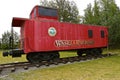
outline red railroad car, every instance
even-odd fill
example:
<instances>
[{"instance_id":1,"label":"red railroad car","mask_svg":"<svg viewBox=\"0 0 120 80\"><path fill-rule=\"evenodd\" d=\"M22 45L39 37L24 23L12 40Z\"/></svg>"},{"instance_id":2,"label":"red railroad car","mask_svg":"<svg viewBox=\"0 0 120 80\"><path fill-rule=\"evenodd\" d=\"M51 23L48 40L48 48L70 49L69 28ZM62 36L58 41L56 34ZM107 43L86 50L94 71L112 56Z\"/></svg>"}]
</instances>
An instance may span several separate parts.
<instances>
[{"instance_id":1,"label":"red railroad car","mask_svg":"<svg viewBox=\"0 0 120 80\"><path fill-rule=\"evenodd\" d=\"M30 19L20 18L13 18L12 25L14 27L20 27L21 29L21 49L17 50L13 50L9 52L4 52L3 54L4 56L8 56L8 54L12 55L14 57L18 57L22 55L20 54L26 54L27 56L28 61L32 62L45 60L49 60L59 58L59 54L58 51L75 50L76 50L78 55L81 56L84 54L89 55L93 54L96 55L96 54L98 55L102 53L102 48L106 48L108 44L108 31L106 27L102 26L97 26L80 24L76 24L65 22L59 22L58 19L58 13L56 9L49 8L40 6L35 6L31 12L30 15Z\"/></svg>"}]
</instances>

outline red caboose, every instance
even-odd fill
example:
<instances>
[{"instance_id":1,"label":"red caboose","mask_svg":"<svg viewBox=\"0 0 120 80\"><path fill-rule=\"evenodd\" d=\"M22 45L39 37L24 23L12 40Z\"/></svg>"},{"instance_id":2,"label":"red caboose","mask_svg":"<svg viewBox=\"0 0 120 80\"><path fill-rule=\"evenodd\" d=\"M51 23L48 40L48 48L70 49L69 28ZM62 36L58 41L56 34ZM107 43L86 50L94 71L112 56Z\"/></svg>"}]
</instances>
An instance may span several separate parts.
<instances>
[{"instance_id":1,"label":"red caboose","mask_svg":"<svg viewBox=\"0 0 120 80\"><path fill-rule=\"evenodd\" d=\"M84 54L89 55L98 55L102 53L102 48L106 48L108 44L108 31L106 27L100 26L86 25L80 24L76 24L64 22L59 22L58 19L58 13L56 9L49 8L40 6L35 6L31 12L30 14L30 18L29 19L21 18L13 18L12 25L14 27L20 27L21 29L21 49L19 50L13 50L9 52L5 53L7 52L4 52L4 56L8 56L9 53L14 57L18 57L22 55L20 54L26 54L27 56L28 61L33 62L38 61L49 60L59 58L59 53L57 52L61 51L76 50L78 55L81 56Z\"/></svg>"}]
</instances>

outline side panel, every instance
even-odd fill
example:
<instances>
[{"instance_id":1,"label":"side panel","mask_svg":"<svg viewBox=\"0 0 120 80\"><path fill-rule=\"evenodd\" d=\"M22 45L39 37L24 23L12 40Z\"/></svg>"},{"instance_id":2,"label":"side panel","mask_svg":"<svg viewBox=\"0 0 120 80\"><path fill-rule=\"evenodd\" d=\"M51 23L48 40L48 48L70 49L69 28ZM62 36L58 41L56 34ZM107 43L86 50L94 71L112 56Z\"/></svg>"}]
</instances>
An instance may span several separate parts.
<instances>
[{"instance_id":1,"label":"side panel","mask_svg":"<svg viewBox=\"0 0 120 80\"><path fill-rule=\"evenodd\" d=\"M38 52L42 51L46 51L63 50L79 49L92 48L97 48L106 47L107 45L107 29L103 27L96 26L82 25L78 24L64 23L54 22L50 21L52 22L42 21L40 22L38 21L35 22L34 30L35 34L34 37L35 39L34 50ZM55 30L56 31L56 35L52 36L49 35L49 30L51 27L55 29L54 31L53 29L53 35ZM88 30L92 30L93 36L93 37L91 38L87 37L89 36L88 34ZM101 32L101 30L105 31L105 35L106 37L102 39L101 36L100 30Z\"/></svg>"},{"instance_id":2,"label":"side panel","mask_svg":"<svg viewBox=\"0 0 120 80\"><path fill-rule=\"evenodd\" d=\"M26 21L24 27L24 52L26 53L31 52L35 52L34 41L34 21L30 20L28 21Z\"/></svg>"},{"instance_id":3,"label":"side panel","mask_svg":"<svg viewBox=\"0 0 120 80\"><path fill-rule=\"evenodd\" d=\"M98 44L104 47L107 47L108 45L108 29L106 28L101 28L99 32L100 32L100 39L99 37L100 44ZM104 33L104 36L103 34L104 37L102 37L101 31L105 32Z\"/></svg>"},{"instance_id":4,"label":"side panel","mask_svg":"<svg viewBox=\"0 0 120 80\"><path fill-rule=\"evenodd\" d=\"M60 27L60 23L56 22L57 23L51 22L47 22L41 21L43 22L36 22L35 25L35 50L38 51L52 51L56 49L57 50L58 50L56 46L55 48L55 40L60 39L61 34L58 32L60 32L60 28L58 27ZM56 35L54 36L50 36L48 32L51 27L54 27L56 31Z\"/></svg>"}]
</instances>

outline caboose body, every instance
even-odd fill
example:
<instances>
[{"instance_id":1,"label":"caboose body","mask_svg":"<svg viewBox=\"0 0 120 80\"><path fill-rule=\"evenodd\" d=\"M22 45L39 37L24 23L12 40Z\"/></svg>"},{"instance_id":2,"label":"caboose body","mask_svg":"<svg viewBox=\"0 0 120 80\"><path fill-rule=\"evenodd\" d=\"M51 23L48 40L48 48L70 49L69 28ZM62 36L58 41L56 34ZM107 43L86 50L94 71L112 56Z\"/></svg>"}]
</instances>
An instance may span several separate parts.
<instances>
[{"instance_id":1,"label":"caboose body","mask_svg":"<svg viewBox=\"0 0 120 80\"><path fill-rule=\"evenodd\" d=\"M65 22L59 22L58 19L58 13L56 9L49 8L40 6L35 6L31 12L30 15L30 19L20 18L13 18L12 25L14 27L20 27L21 31L20 30L21 36L21 49L16 52L16 50L12 50L11 54L15 56L21 56L21 54L25 54L27 55L27 59L31 62L37 61L48 60L54 59L59 57L58 51L65 51L72 50L76 50L79 56L82 56L83 53L90 54L96 50L99 54L100 53L102 52L101 48L106 48L108 44L108 31L106 27L101 26L97 26L80 24L76 24ZM35 56L38 55L38 56L35 60ZM6 53L5 54L6 56ZM53 58L50 58L51 57Z\"/></svg>"}]
</instances>

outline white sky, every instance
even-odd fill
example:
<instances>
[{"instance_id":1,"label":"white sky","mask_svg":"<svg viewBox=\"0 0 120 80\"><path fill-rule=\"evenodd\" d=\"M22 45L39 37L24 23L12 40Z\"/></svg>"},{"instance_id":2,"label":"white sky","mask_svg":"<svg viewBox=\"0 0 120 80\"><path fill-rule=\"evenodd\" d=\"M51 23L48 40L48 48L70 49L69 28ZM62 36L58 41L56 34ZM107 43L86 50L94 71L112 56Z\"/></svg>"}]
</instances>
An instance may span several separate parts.
<instances>
[{"instance_id":1,"label":"white sky","mask_svg":"<svg viewBox=\"0 0 120 80\"><path fill-rule=\"evenodd\" d=\"M1 35L5 32L4 31L10 30L11 28L11 22L13 17L16 17L29 18L29 15L32 9L35 5L39 5L40 4L40 0L0 0L0 37L1 39ZM83 12L84 10L87 6L87 4L92 3L93 5L94 1L95 0L72 0L76 3L79 10L80 15L82 15L85 13ZM116 2L120 8L120 0L116 0ZM18 32L19 29L15 28L14 30L16 30Z\"/></svg>"}]
</instances>

